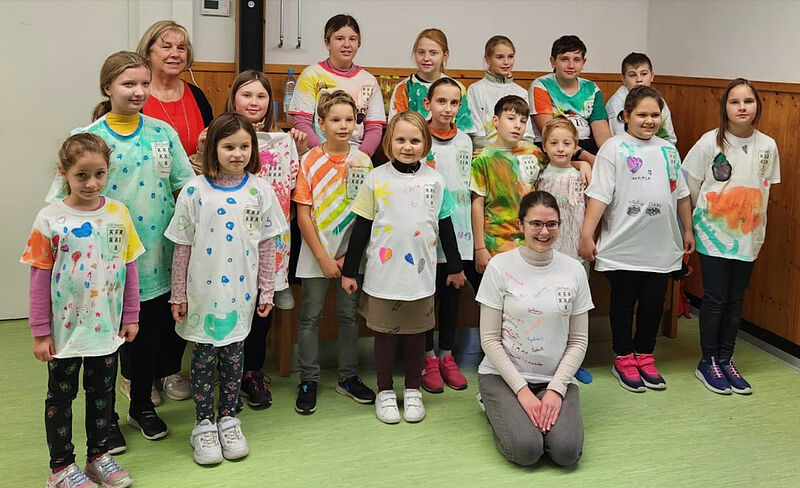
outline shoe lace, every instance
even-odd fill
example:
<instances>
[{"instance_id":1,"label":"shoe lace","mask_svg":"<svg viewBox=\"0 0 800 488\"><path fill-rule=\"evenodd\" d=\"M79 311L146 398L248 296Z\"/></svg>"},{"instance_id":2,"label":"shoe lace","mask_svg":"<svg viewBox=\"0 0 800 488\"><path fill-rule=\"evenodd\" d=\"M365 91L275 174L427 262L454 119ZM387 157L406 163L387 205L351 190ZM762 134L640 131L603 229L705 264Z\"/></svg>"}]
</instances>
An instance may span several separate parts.
<instances>
[{"instance_id":1,"label":"shoe lace","mask_svg":"<svg viewBox=\"0 0 800 488\"><path fill-rule=\"evenodd\" d=\"M271 378L259 372L255 372L257 373L253 373L250 379L250 385L253 391L264 391L268 390L268 386L271 382Z\"/></svg>"},{"instance_id":2,"label":"shoe lace","mask_svg":"<svg viewBox=\"0 0 800 488\"><path fill-rule=\"evenodd\" d=\"M433 357L427 357L425 361L425 365L422 372L422 375L431 374L436 373L439 369L439 363L437 358Z\"/></svg>"},{"instance_id":3,"label":"shoe lace","mask_svg":"<svg viewBox=\"0 0 800 488\"><path fill-rule=\"evenodd\" d=\"M214 447L218 444L218 439L216 433L213 431L209 431L201 434L197 437L202 449L208 449Z\"/></svg>"},{"instance_id":4,"label":"shoe lace","mask_svg":"<svg viewBox=\"0 0 800 488\"><path fill-rule=\"evenodd\" d=\"M166 378L164 384L165 389L172 389L177 386L184 381L183 380L178 374L173 374Z\"/></svg>"},{"instance_id":5,"label":"shoe lace","mask_svg":"<svg viewBox=\"0 0 800 488\"><path fill-rule=\"evenodd\" d=\"M737 379L741 379L742 377L732 362L727 363L729 364L724 365L724 367L730 376L731 376Z\"/></svg>"},{"instance_id":6,"label":"shoe lace","mask_svg":"<svg viewBox=\"0 0 800 488\"><path fill-rule=\"evenodd\" d=\"M454 359L450 356L449 356L445 358L445 359L442 363L444 368L447 372L448 373L455 373L459 372L459 369L457 364Z\"/></svg>"},{"instance_id":7,"label":"shoe lace","mask_svg":"<svg viewBox=\"0 0 800 488\"><path fill-rule=\"evenodd\" d=\"M113 458L109 455L106 454L97 459L100 471L104 478L108 479L118 472L122 471L121 466L117 464Z\"/></svg>"},{"instance_id":8,"label":"shoe lace","mask_svg":"<svg viewBox=\"0 0 800 488\"><path fill-rule=\"evenodd\" d=\"M234 426L224 430L221 432L222 436L225 440L227 444L228 443L240 442L243 438L242 434L238 426Z\"/></svg>"},{"instance_id":9,"label":"shoe lace","mask_svg":"<svg viewBox=\"0 0 800 488\"><path fill-rule=\"evenodd\" d=\"M87 475L83 471L78 468L73 468L68 471L66 475L66 479L68 482L68 486L80 486L86 482L90 481Z\"/></svg>"},{"instance_id":10,"label":"shoe lace","mask_svg":"<svg viewBox=\"0 0 800 488\"><path fill-rule=\"evenodd\" d=\"M720 367L713 358L712 358L710 367L709 368L712 378L716 379L720 379L724 376L721 368Z\"/></svg>"},{"instance_id":11,"label":"shoe lace","mask_svg":"<svg viewBox=\"0 0 800 488\"><path fill-rule=\"evenodd\" d=\"M631 355L632 356L619 359L619 363L618 368L626 377L638 377L639 375L637 367L637 362L635 358Z\"/></svg>"}]
</instances>

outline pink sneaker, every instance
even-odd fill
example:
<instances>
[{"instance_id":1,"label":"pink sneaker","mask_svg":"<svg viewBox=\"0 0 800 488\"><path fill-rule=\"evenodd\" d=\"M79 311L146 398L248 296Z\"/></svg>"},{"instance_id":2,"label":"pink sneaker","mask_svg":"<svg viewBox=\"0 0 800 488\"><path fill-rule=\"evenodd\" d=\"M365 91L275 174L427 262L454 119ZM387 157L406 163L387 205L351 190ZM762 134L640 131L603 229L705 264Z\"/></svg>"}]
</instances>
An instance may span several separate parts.
<instances>
[{"instance_id":1,"label":"pink sneaker","mask_svg":"<svg viewBox=\"0 0 800 488\"><path fill-rule=\"evenodd\" d=\"M439 369L441 376L450 387L456 390L462 390L467 388L467 381L463 374L460 371L452 355L446 355L439 363Z\"/></svg>"},{"instance_id":2,"label":"pink sneaker","mask_svg":"<svg viewBox=\"0 0 800 488\"><path fill-rule=\"evenodd\" d=\"M444 384L440 371L438 358L434 356L425 356L425 365L422 372L422 378L421 380L423 389L430 393L442 393Z\"/></svg>"},{"instance_id":3,"label":"pink sneaker","mask_svg":"<svg viewBox=\"0 0 800 488\"><path fill-rule=\"evenodd\" d=\"M632 353L625 356L616 356L612 368L612 373L618 380L621 386L625 389L634 392L644 392L646 388L644 384L637 368L637 360Z\"/></svg>"},{"instance_id":4,"label":"pink sneaker","mask_svg":"<svg viewBox=\"0 0 800 488\"><path fill-rule=\"evenodd\" d=\"M645 386L652 389L666 389L666 382L655 367L653 354L637 354L636 357L638 371Z\"/></svg>"}]
</instances>

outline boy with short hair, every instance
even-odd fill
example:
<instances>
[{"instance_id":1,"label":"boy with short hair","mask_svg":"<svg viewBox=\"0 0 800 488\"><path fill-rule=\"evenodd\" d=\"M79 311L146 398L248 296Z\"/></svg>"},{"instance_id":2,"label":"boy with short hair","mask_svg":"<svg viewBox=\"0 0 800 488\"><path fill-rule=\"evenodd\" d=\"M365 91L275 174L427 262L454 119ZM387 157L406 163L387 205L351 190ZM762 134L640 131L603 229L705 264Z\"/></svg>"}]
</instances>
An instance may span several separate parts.
<instances>
[{"instance_id":1,"label":"boy with short hair","mask_svg":"<svg viewBox=\"0 0 800 488\"><path fill-rule=\"evenodd\" d=\"M576 35L565 35L556 40L552 45L550 62L554 72L538 78L530 85L529 96L537 142L541 141L541 132L545 124L556 115L564 115L574 124L579 134L579 150L572 158L593 164L597 149L611 136L602 94L596 84L579 76L586 62L586 46Z\"/></svg>"},{"instance_id":2,"label":"boy with short hair","mask_svg":"<svg viewBox=\"0 0 800 488\"><path fill-rule=\"evenodd\" d=\"M631 52L623 59L621 67L621 77L623 84L609 100L606 105L606 109L612 136L625 131L624 124L618 117L624 106L625 100L630 90L639 85L650 86L654 78L654 74L650 58L644 53ZM656 135L674 144L678 141L672 123L670 110L665 102L662 112L662 124Z\"/></svg>"}]
</instances>

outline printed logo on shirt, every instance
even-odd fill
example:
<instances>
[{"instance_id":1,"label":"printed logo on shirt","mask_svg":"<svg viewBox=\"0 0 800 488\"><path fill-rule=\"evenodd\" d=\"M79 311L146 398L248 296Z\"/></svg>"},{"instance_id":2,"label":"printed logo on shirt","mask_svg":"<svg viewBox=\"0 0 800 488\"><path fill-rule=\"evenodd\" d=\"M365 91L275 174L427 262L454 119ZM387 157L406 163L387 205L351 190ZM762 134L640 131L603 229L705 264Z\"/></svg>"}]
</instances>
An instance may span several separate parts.
<instances>
[{"instance_id":1,"label":"printed logo on shirt","mask_svg":"<svg viewBox=\"0 0 800 488\"><path fill-rule=\"evenodd\" d=\"M667 172L669 180L670 190L671 192L675 191L677 185L678 173L680 166L680 159L678 151L673 147L664 146L662 149L662 153L665 159Z\"/></svg>"},{"instance_id":2,"label":"printed logo on shirt","mask_svg":"<svg viewBox=\"0 0 800 488\"><path fill-rule=\"evenodd\" d=\"M662 211L661 208L661 204L650 202L652 203L649 203L645 211L645 215L652 217L658 215L660 215Z\"/></svg>"},{"instance_id":3,"label":"printed logo on shirt","mask_svg":"<svg viewBox=\"0 0 800 488\"><path fill-rule=\"evenodd\" d=\"M346 173L346 178L345 182L346 186L346 199L351 200L355 199L361 186L364 182L369 169L369 168L362 166L358 166L348 165Z\"/></svg>"},{"instance_id":4,"label":"printed logo on shirt","mask_svg":"<svg viewBox=\"0 0 800 488\"><path fill-rule=\"evenodd\" d=\"M569 315L572 310L572 300L573 294L571 289L566 287L556 287L556 297L558 310L564 315Z\"/></svg>"},{"instance_id":5,"label":"printed logo on shirt","mask_svg":"<svg viewBox=\"0 0 800 488\"><path fill-rule=\"evenodd\" d=\"M768 149L763 151L759 151L758 156L759 160L759 164L760 174L762 178L766 177L767 171L770 165L771 161L771 153Z\"/></svg>"},{"instance_id":6,"label":"printed logo on shirt","mask_svg":"<svg viewBox=\"0 0 800 488\"><path fill-rule=\"evenodd\" d=\"M644 204L640 201L636 200L630 200L626 211L627 215L633 217L639 214Z\"/></svg>"},{"instance_id":7,"label":"printed logo on shirt","mask_svg":"<svg viewBox=\"0 0 800 488\"><path fill-rule=\"evenodd\" d=\"M153 155L155 162L154 168L156 176L160 178L164 178L170 175L172 163L172 157L170 153L170 143L167 141L152 142Z\"/></svg>"},{"instance_id":8,"label":"printed logo on shirt","mask_svg":"<svg viewBox=\"0 0 800 488\"><path fill-rule=\"evenodd\" d=\"M361 85L360 96L358 102L360 107L365 108L368 104L368 102L372 95L374 91L374 85Z\"/></svg>"},{"instance_id":9,"label":"printed logo on shirt","mask_svg":"<svg viewBox=\"0 0 800 488\"><path fill-rule=\"evenodd\" d=\"M471 155L468 151L464 150L459 150L457 156L458 165L461 176L465 178L469 178L471 173Z\"/></svg>"},{"instance_id":10,"label":"printed logo on shirt","mask_svg":"<svg viewBox=\"0 0 800 488\"><path fill-rule=\"evenodd\" d=\"M538 158L532 155L522 155L517 157L520 169L522 179L527 185L533 186L538 176L540 167Z\"/></svg>"},{"instance_id":11,"label":"printed logo on shirt","mask_svg":"<svg viewBox=\"0 0 800 488\"><path fill-rule=\"evenodd\" d=\"M117 258L125 246L126 238L126 230L124 224L111 223L106 225L106 234L105 239L107 250L112 256L112 258Z\"/></svg>"},{"instance_id":12,"label":"printed logo on shirt","mask_svg":"<svg viewBox=\"0 0 800 488\"><path fill-rule=\"evenodd\" d=\"M271 165L269 164L266 165L266 179L273 185L284 181L284 173L283 168L281 164L276 163Z\"/></svg>"},{"instance_id":13,"label":"printed logo on shirt","mask_svg":"<svg viewBox=\"0 0 800 488\"><path fill-rule=\"evenodd\" d=\"M260 206L249 205L244 207L244 226L248 231L252 232L256 230L260 227Z\"/></svg>"},{"instance_id":14,"label":"printed logo on shirt","mask_svg":"<svg viewBox=\"0 0 800 488\"><path fill-rule=\"evenodd\" d=\"M424 184L424 200L427 207L432 209L435 207L436 195L436 184Z\"/></svg>"}]
</instances>

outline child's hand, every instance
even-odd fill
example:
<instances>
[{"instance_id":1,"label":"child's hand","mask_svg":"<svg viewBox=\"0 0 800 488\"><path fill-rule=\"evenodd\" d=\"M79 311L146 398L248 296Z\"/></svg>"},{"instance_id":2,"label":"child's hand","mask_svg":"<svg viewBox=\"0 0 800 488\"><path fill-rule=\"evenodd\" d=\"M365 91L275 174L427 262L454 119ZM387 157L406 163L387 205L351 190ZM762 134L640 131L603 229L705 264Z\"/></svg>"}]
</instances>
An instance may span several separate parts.
<instances>
[{"instance_id":1,"label":"child's hand","mask_svg":"<svg viewBox=\"0 0 800 488\"><path fill-rule=\"evenodd\" d=\"M683 240L684 254L690 254L694 252L696 244L693 230L691 229L684 231Z\"/></svg>"},{"instance_id":2,"label":"child's hand","mask_svg":"<svg viewBox=\"0 0 800 488\"><path fill-rule=\"evenodd\" d=\"M127 342L132 342L138 333L139 329L138 323L130 323L126 324L122 324L119 334L119 337L124 339Z\"/></svg>"},{"instance_id":3,"label":"child's hand","mask_svg":"<svg viewBox=\"0 0 800 488\"><path fill-rule=\"evenodd\" d=\"M446 283L446 287L452 285L457 289L459 289L466 283L466 278L463 271L456 274L451 274L447 276Z\"/></svg>"},{"instance_id":4,"label":"child's hand","mask_svg":"<svg viewBox=\"0 0 800 488\"><path fill-rule=\"evenodd\" d=\"M273 304L263 303L265 304L260 304L257 308L257 312L260 317L267 317L267 316L271 311L273 307Z\"/></svg>"},{"instance_id":5,"label":"child's hand","mask_svg":"<svg viewBox=\"0 0 800 488\"><path fill-rule=\"evenodd\" d=\"M326 256L320 263L320 267L322 271L324 276L329 279L338 278L341 274L341 266L338 260Z\"/></svg>"},{"instance_id":6,"label":"child's hand","mask_svg":"<svg viewBox=\"0 0 800 488\"><path fill-rule=\"evenodd\" d=\"M542 418L542 406L541 402L533 393L527 385L517 392L517 399L534 426L541 430L541 426L543 425Z\"/></svg>"},{"instance_id":7,"label":"child's hand","mask_svg":"<svg viewBox=\"0 0 800 488\"><path fill-rule=\"evenodd\" d=\"M475 265L477 273L483 274L491 258L491 255L486 248L475 251Z\"/></svg>"},{"instance_id":8,"label":"child's hand","mask_svg":"<svg viewBox=\"0 0 800 488\"><path fill-rule=\"evenodd\" d=\"M198 136L197 147L197 149L196 147L198 153L202 153L204 152L205 144L207 138L207 134L208 128L204 128Z\"/></svg>"},{"instance_id":9,"label":"child's hand","mask_svg":"<svg viewBox=\"0 0 800 488\"><path fill-rule=\"evenodd\" d=\"M186 316L187 312L187 302L177 304L175 303L171 304L171 309L174 320L178 323L182 323Z\"/></svg>"},{"instance_id":10,"label":"child's hand","mask_svg":"<svg viewBox=\"0 0 800 488\"><path fill-rule=\"evenodd\" d=\"M595 162L596 156L586 151L584 151L583 155L586 159L586 162L593 166Z\"/></svg>"},{"instance_id":11,"label":"child's hand","mask_svg":"<svg viewBox=\"0 0 800 488\"><path fill-rule=\"evenodd\" d=\"M47 336L34 337L33 353L36 359L45 362L52 360L55 353L56 353L53 340L51 335L45 335Z\"/></svg>"},{"instance_id":12,"label":"child's hand","mask_svg":"<svg viewBox=\"0 0 800 488\"><path fill-rule=\"evenodd\" d=\"M578 251L579 256L585 260L591 262L595 260L597 253L596 245L592 236L587 236L581 235Z\"/></svg>"},{"instance_id":13,"label":"child's hand","mask_svg":"<svg viewBox=\"0 0 800 488\"><path fill-rule=\"evenodd\" d=\"M288 132L294 140L297 149L298 155L302 155L308 151L308 147L307 134L299 130L293 128Z\"/></svg>"},{"instance_id":14,"label":"child's hand","mask_svg":"<svg viewBox=\"0 0 800 488\"><path fill-rule=\"evenodd\" d=\"M549 431L556 422L560 413L562 402L562 397L556 391L548 389L541 400L540 415L541 425L539 426L542 433L544 434Z\"/></svg>"},{"instance_id":15,"label":"child's hand","mask_svg":"<svg viewBox=\"0 0 800 488\"><path fill-rule=\"evenodd\" d=\"M473 159L477 157L482 151L484 149L480 148L474 148L472 157Z\"/></svg>"},{"instance_id":16,"label":"child's hand","mask_svg":"<svg viewBox=\"0 0 800 488\"><path fill-rule=\"evenodd\" d=\"M585 161L580 161L579 163L580 167L579 168L581 181L586 187L591 183L592 175L592 165Z\"/></svg>"},{"instance_id":17,"label":"child's hand","mask_svg":"<svg viewBox=\"0 0 800 488\"><path fill-rule=\"evenodd\" d=\"M350 296L358 290L358 285L356 279L343 276L341 278L341 286Z\"/></svg>"}]
</instances>

